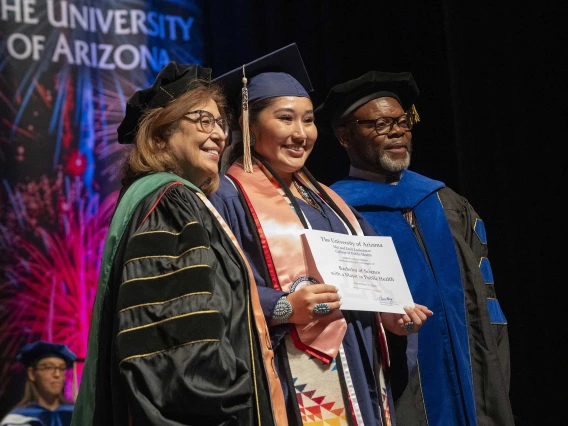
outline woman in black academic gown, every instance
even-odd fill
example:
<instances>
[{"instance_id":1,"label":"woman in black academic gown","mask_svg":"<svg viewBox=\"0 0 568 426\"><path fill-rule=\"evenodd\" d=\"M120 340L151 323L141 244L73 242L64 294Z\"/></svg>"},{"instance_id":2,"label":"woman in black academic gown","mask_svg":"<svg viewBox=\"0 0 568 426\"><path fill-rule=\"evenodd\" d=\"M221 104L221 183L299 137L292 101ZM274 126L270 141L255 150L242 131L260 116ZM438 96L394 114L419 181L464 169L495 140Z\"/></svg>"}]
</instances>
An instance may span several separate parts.
<instances>
[{"instance_id":1,"label":"woman in black academic gown","mask_svg":"<svg viewBox=\"0 0 568 426\"><path fill-rule=\"evenodd\" d=\"M205 196L215 191L218 185L218 163L228 132L224 98L218 88L210 83L210 70L196 65L187 66L170 63L160 73L152 87L136 92L128 101L125 118L118 130L120 143L135 143L124 165L124 185L109 229L102 261L97 297L93 311L87 359L73 419L73 426L102 425L286 425L280 384L271 367L272 355L253 277L230 232Z\"/></svg>"}]
</instances>

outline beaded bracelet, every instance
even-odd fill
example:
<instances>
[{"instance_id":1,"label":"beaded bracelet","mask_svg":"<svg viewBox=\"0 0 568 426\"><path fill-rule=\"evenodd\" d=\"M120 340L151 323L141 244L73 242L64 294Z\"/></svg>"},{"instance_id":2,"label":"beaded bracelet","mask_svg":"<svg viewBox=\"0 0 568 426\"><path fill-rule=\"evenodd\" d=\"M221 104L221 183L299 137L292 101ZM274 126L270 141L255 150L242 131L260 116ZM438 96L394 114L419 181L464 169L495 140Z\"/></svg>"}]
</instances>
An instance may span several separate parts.
<instances>
[{"instance_id":1,"label":"beaded bracelet","mask_svg":"<svg viewBox=\"0 0 568 426\"><path fill-rule=\"evenodd\" d=\"M279 324L286 323L292 313L293 309L291 304L286 298L286 296L282 296L278 301L275 306L272 318Z\"/></svg>"}]
</instances>

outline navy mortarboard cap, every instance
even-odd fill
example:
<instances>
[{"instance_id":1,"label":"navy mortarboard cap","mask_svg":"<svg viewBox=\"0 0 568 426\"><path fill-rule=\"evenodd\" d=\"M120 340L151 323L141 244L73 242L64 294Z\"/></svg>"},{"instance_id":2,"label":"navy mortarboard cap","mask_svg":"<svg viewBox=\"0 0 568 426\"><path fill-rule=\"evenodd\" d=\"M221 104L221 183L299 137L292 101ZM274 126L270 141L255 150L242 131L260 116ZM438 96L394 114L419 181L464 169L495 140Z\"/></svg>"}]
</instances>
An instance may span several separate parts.
<instances>
[{"instance_id":1,"label":"navy mortarboard cap","mask_svg":"<svg viewBox=\"0 0 568 426\"><path fill-rule=\"evenodd\" d=\"M244 163L244 171L252 172L252 167L250 156L250 140L248 114L248 104L260 100L273 97L289 96L309 98L309 94L313 89L297 45L293 43L243 65L214 79L224 90L228 103L235 108L237 113L242 110L243 125Z\"/></svg>"},{"instance_id":2,"label":"navy mortarboard cap","mask_svg":"<svg viewBox=\"0 0 568 426\"><path fill-rule=\"evenodd\" d=\"M243 77L248 80L248 103L271 97L286 96L296 96L309 97L308 93L313 90L312 86L297 45L293 43L286 46L232 70L212 80L222 85L229 104L240 109L242 97Z\"/></svg>"},{"instance_id":3,"label":"navy mortarboard cap","mask_svg":"<svg viewBox=\"0 0 568 426\"><path fill-rule=\"evenodd\" d=\"M191 89L194 82L198 80L203 81L210 81L211 75L211 69L202 67L195 64L185 65L174 62L170 62L159 72L153 84L148 88L136 91L127 101L125 117L118 127L118 141L122 144L129 144L134 142L139 121L145 110L160 107L164 107L171 101L179 97Z\"/></svg>"},{"instance_id":4,"label":"navy mortarboard cap","mask_svg":"<svg viewBox=\"0 0 568 426\"><path fill-rule=\"evenodd\" d=\"M40 360L44 358L53 357L57 357L63 359L66 363L67 368L71 368L78 357L66 346L68 345L50 343L43 341L37 341L26 345L20 350L16 357L17 361L28 367Z\"/></svg>"},{"instance_id":5,"label":"navy mortarboard cap","mask_svg":"<svg viewBox=\"0 0 568 426\"><path fill-rule=\"evenodd\" d=\"M371 100L383 97L391 97L397 99L404 110L409 112L415 122L420 121L413 104L418 95L419 91L411 73L407 72L394 73L375 71L371 71L357 78L332 87L323 103L315 109L315 113L318 126L323 123L322 130L332 131L332 124L338 124L343 119Z\"/></svg>"}]
</instances>

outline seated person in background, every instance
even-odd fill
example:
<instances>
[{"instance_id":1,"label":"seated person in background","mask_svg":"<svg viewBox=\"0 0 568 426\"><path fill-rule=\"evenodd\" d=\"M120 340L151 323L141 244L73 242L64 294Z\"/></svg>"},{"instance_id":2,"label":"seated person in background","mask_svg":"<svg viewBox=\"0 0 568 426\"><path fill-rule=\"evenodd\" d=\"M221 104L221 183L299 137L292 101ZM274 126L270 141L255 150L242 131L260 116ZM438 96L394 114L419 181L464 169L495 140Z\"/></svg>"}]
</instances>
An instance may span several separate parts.
<instances>
[{"instance_id":1,"label":"seated person in background","mask_svg":"<svg viewBox=\"0 0 568 426\"><path fill-rule=\"evenodd\" d=\"M27 368L27 379L23 398L9 414L0 422L0 426L70 426L73 406L64 396L65 374L67 369L72 367L77 358L75 354L64 344L55 344L42 341L36 341L23 347L15 359Z\"/></svg>"}]
</instances>

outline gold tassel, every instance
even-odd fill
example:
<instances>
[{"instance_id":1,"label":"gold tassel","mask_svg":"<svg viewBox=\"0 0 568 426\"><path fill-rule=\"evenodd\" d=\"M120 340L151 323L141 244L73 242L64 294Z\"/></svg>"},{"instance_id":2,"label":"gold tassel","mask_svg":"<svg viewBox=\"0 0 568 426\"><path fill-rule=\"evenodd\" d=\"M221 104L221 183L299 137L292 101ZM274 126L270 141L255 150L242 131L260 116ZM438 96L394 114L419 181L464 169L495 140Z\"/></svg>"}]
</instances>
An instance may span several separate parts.
<instances>
[{"instance_id":1,"label":"gold tassel","mask_svg":"<svg viewBox=\"0 0 568 426\"><path fill-rule=\"evenodd\" d=\"M248 173L252 173L252 166L251 151L250 140L249 119L248 100L248 96L247 79L245 75L245 67L244 64L242 68L243 74L242 80L243 84L242 93L242 129L243 151L243 165L244 171Z\"/></svg>"},{"instance_id":2,"label":"gold tassel","mask_svg":"<svg viewBox=\"0 0 568 426\"><path fill-rule=\"evenodd\" d=\"M78 394L77 377L77 363L75 362L73 363L72 372L73 375L72 380L72 394L73 402L76 402Z\"/></svg>"},{"instance_id":3,"label":"gold tassel","mask_svg":"<svg viewBox=\"0 0 568 426\"><path fill-rule=\"evenodd\" d=\"M419 122L420 122L420 118L416 109L415 105L413 104L410 109L409 116L410 119L413 125Z\"/></svg>"}]
</instances>

